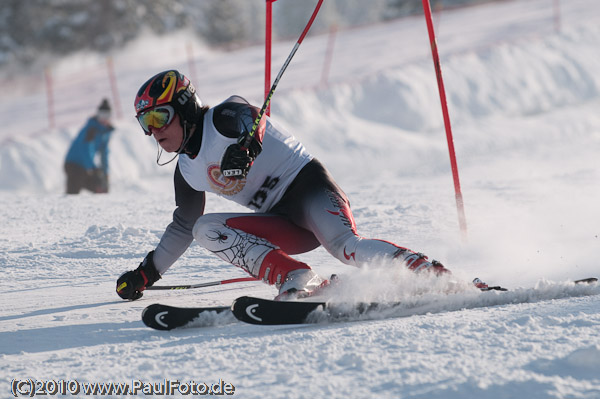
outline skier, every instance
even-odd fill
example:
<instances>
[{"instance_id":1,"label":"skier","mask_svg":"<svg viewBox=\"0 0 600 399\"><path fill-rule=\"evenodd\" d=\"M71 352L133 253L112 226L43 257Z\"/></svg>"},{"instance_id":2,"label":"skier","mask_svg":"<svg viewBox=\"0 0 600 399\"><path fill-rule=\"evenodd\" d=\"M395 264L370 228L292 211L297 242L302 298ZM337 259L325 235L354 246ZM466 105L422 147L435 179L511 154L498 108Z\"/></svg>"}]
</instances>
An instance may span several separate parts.
<instances>
[{"instance_id":1,"label":"skier","mask_svg":"<svg viewBox=\"0 0 600 399\"><path fill-rule=\"evenodd\" d=\"M145 288L152 286L186 250L194 239L202 246L233 265L240 267L253 276L279 288L278 300L305 296L329 284L328 280L321 278L306 264L294 259L289 255L307 252L321 245L333 256L346 264L361 267L375 260L387 260L417 271L432 271L438 274L449 272L438 262L429 260L423 255L386 241L363 238L358 235L348 198L322 164L308 152L302 144L267 116L263 117L247 149L243 146L260 110L238 96L233 96L213 108L203 105L192 83L176 70L156 74L141 86L135 99L137 118L146 135L153 135L159 147L158 162L163 151L175 154L169 162L179 155L174 175L176 210L156 249L149 252L138 268L124 273L117 279L117 294L124 299L134 300L141 297ZM205 191L212 192L252 209L255 213L204 213ZM225 178L222 171L239 170L242 175L236 178Z\"/></svg>"},{"instance_id":2,"label":"skier","mask_svg":"<svg viewBox=\"0 0 600 399\"><path fill-rule=\"evenodd\" d=\"M83 188L96 193L108 193L108 145L111 134L114 129L110 122L111 110L108 100L103 99L96 114L90 118L72 143L66 157L64 167L66 175L66 194L78 194ZM95 158L99 153L100 165L96 164Z\"/></svg>"}]
</instances>

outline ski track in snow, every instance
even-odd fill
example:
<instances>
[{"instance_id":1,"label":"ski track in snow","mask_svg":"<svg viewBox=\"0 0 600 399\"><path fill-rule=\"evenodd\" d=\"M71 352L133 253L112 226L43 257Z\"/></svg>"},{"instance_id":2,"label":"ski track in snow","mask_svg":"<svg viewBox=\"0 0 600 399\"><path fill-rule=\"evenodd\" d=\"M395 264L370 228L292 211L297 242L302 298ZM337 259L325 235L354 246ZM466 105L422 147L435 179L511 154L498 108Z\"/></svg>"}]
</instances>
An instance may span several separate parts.
<instances>
[{"instance_id":1,"label":"ski track in snow","mask_svg":"<svg viewBox=\"0 0 600 399\"><path fill-rule=\"evenodd\" d=\"M469 230L466 241L460 237L437 90L422 19L414 18L338 33L330 87L312 90L321 67L310 60L322 56L327 36L307 37L273 99L272 114L300 138L327 165L349 195L360 234L395 242L440 260L453 271L453 277L432 279L397 270L390 273L375 262L369 270L353 270L332 259L322 248L298 257L324 275L337 273L347 281L338 299L402 301L399 308L354 321L296 326L252 326L219 317L212 326L160 332L146 328L139 317L145 306L157 302L178 306L211 306L228 304L240 295L275 296L276 289L254 282L172 292L148 291L139 302L122 302L114 292L116 277L137 265L158 242L173 212L172 165L160 168L154 164L156 148L131 119L119 120L111 144L111 193L106 195L63 196L62 163L68 144L89 114L74 114L72 125L33 137L13 133L34 131L37 117L29 117L25 109L44 109L43 100L22 93L1 102L6 121L0 143L0 262L2 273L0 281L0 397L9 397L12 379L75 380L82 382L158 383L166 379L214 383L221 379L235 386L235 398L411 398L428 399L499 398L600 398L600 285L572 285L574 279L598 276L600 172L600 96L599 3L589 0L562 2L562 32L553 32L548 2L533 0L503 2L442 13L438 33ZM245 58L257 72L262 69L262 48L254 47L230 53L209 53L202 63L211 79L197 83L202 97L213 104L236 92L258 102L262 75L252 78L235 74L234 59ZM197 283L246 276L194 244L157 284ZM120 66L132 65L122 89L123 103L129 105L138 85L164 66L140 66L123 54L114 57ZM468 286L474 277L513 289L508 292L480 292ZM243 209L208 195L206 212L236 212ZM276 44L273 63L285 57L294 43ZM81 64L71 57L60 67L67 71ZM73 86L71 96L94 97ZM183 58L173 60L173 65L185 65Z\"/></svg>"}]
</instances>

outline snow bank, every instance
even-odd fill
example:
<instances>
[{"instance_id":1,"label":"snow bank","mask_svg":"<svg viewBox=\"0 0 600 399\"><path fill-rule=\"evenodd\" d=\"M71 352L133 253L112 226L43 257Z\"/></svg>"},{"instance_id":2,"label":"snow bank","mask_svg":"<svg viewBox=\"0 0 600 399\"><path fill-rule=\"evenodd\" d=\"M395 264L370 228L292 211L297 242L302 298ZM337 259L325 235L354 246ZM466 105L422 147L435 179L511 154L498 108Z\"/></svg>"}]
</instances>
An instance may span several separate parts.
<instances>
[{"instance_id":1,"label":"snow bank","mask_svg":"<svg viewBox=\"0 0 600 399\"><path fill-rule=\"evenodd\" d=\"M424 60L415 64L383 71L369 77L333 85L325 89L309 89L276 93L272 114L298 136L316 156L326 161L342 181L350 170L354 178L365 178L376 173L384 176L429 175L448 171L447 150L436 85L430 60ZM506 132L490 135L485 131L464 131L461 126L476 123L493 125L496 118L515 118L551 112L556 109L578 106L598 98L600 91L600 78L596 72L600 57L596 49L600 32L598 27L588 25L571 29L563 34L520 43L499 45L483 50L451 55L444 60L444 74L460 162L489 149L513 150L525 146L531 146L540 140L551 140L555 137L533 135L529 132ZM0 148L0 186L3 190L27 192L61 192L63 183L62 163L70 141L80 127L74 127L32 137L21 137L6 141ZM153 166L153 140L142 137L141 131L131 117L119 122L111 142L111 181L114 186L138 186L151 177L168 175L169 168L165 171ZM197 85L201 87L211 83L202 81ZM82 125L87 117L82 115Z\"/></svg>"}]
</instances>

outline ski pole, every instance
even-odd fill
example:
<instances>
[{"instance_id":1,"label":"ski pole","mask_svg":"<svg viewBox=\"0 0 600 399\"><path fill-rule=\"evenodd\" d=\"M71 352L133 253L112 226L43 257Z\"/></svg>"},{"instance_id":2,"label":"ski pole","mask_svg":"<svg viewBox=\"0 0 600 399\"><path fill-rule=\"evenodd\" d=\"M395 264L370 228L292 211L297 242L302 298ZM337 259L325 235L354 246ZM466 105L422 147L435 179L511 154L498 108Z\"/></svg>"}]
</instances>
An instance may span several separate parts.
<instances>
[{"instance_id":1,"label":"ski pole","mask_svg":"<svg viewBox=\"0 0 600 399\"><path fill-rule=\"evenodd\" d=\"M313 13L302 33L275 79L267 96L255 120L251 130L245 137L241 135L240 139L244 139L243 144L240 140L240 143L244 149L248 149L263 116L270 102L276 88L284 72L287 68L300 45L304 39L317 15L323 1L324 0L319 0ZM233 177L242 175L242 170L238 169L230 169L222 171L225 177Z\"/></svg>"},{"instance_id":2,"label":"ski pole","mask_svg":"<svg viewBox=\"0 0 600 399\"><path fill-rule=\"evenodd\" d=\"M447 102L442 75L440 60L433 24L431 8L429 0L422 0L428 33L429 34L431 51L436 75L446 134L452 173L454 183L456 204L458 213L459 225L461 231L464 239L466 239L467 233L467 226L464 206L464 202L461 190L457 163Z\"/></svg>"},{"instance_id":3,"label":"ski pole","mask_svg":"<svg viewBox=\"0 0 600 399\"><path fill-rule=\"evenodd\" d=\"M241 278L237 278L196 284L186 285L177 285L155 286L147 287L146 290L179 290L199 288L234 283L242 282L259 281L259 280L253 277L245 277Z\"/></svg>"}]
</instances>

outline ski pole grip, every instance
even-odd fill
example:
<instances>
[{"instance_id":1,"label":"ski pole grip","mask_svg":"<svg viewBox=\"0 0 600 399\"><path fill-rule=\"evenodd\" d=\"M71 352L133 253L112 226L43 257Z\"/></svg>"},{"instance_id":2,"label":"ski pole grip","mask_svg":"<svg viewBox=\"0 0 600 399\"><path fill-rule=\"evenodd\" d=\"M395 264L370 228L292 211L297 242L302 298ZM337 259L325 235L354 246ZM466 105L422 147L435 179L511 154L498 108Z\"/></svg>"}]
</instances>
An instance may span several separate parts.
<instances>
[{"instance_id":1,"label":"ski pole grip","mask_svg":"<svg viewBox=\"0 0 600 399\"><path fill-rule=\"evenodd\" d=\"M241 149L245 151L246 150L247 150L250 143L252 139L252 137L247 134L247 135L240 136L238 140L238 144L239 144ZM234 169L227 169L222 171L223 176L226 177L233 177L242 176L243 174L243 170L238 168Z\"/></svg>"},{"instance_id":2,"label":"ski pole grip","mask_svg":"<svg viewBox=\"0 0 600 399\"><path fill-rule=\"evenodd\" d=\"M241 145L241 149L243 150L247 150L249 147L253 138L254 137L249 134L245 134L247 135L241 136L239 142L237 142Z\"/></svg>"}]
</instances>

